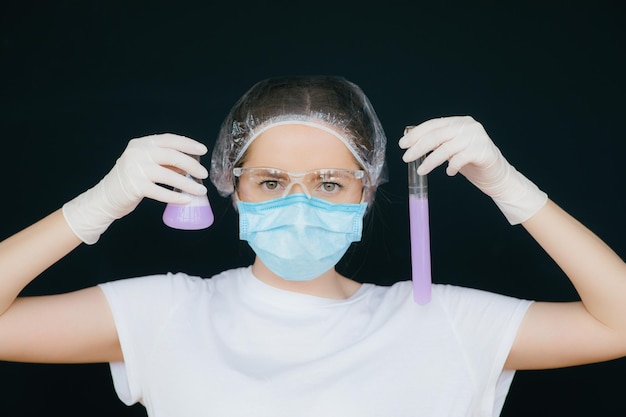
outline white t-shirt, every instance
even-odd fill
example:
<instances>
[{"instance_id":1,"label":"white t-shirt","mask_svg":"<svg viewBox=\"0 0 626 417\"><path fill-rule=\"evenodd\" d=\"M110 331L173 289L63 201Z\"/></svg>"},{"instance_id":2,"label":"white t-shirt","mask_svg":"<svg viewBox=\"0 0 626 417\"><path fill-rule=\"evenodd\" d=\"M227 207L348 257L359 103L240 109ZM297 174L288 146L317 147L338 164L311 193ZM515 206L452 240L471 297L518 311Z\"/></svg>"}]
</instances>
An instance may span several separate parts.
<instances>
[{"instance_id":1,"label":"white t-shirt","mask_svg":"<svg viewBox=\"0 0 626 417\"><path fill-rule=\"evenodd\" d=\"M380 416L498 416L515 373L502 369L523 316L531 302L471 289L445 285L434 285L432 301L424 307L413 302L411 281L400 282L388 287L365 284L348 300L336 300L290 292L267 285L253 276L250 267L230 270L208 279L178 274L159 275L115 281L100 285L112 309L125 361L111 364L114 385L121 400L128 405L141 401L151 417L218 417Z\"/></svg>"}]
</instances>

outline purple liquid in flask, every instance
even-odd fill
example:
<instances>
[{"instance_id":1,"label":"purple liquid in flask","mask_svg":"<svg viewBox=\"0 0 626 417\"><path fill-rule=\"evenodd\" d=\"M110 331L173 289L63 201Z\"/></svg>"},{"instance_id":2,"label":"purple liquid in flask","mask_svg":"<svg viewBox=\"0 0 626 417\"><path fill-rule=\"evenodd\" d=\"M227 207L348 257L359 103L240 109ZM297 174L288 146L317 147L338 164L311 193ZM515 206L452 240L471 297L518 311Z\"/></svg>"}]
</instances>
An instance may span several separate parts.
<instances>
[{"instance_id":1,"label":"purple liquid in flask","mask_svg":"<svg viewBox=\"0 0 626 417\"><path fill-rule=\"evenodd\" d=\"M213 224L214 216L207 195L197 196L188 194L192 199L190 203L184 205L171 203L167 204L162 217L163 222L169 227L182 230L199 230L207 228ZM186 177L194 179L198 184L203 182L199 179L195 178L186 173ZM199 156L192 156L195 158L199 161ZM185 193L175 188L175 191Z\"/></svg>"},{"instance_id":2,"label":"purple liquid in flask","mask_svg":"<svg viewBox=\"0 0 626 417\"><path fill-rule=\"evenodd\" d=\"M201 197L197 196L192 196L192 200L189 204L182 205L170 203L166 207L163 214L163 222L168 226L176 229L185 230L198 230L210 227L215 219L207 196L205 195Z\"/></svg>"}]
</instances>

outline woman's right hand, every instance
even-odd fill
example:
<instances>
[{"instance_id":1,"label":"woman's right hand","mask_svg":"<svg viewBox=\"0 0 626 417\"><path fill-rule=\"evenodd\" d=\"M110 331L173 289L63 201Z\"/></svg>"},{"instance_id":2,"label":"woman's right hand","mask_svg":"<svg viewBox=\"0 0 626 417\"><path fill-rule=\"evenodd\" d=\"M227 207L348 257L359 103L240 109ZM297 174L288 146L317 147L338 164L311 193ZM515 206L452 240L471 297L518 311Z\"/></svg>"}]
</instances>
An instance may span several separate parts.
<instances>
[{"instance_id":1,"label":"woman's right hand","mask_svg":"<svg viewBox=\"0 0 626 417\"><path fill-rule=\"evenodd\" d=\"M197 178L203 179L208 176L207 170L190 155L204 155L207 151L206 145L183 136L168 133L148 136L131 140L111 171L95 186L63 205L63 212L65 219L72 230L86 244L94 244L113 221L130 213L140 202L145 197L166 203L184 204L190 202L192 197L172 190L162 185L179 189L193 195L204 195L207 191L204 186L180 173L185 172Z\"/></svg>"}]
</instances>

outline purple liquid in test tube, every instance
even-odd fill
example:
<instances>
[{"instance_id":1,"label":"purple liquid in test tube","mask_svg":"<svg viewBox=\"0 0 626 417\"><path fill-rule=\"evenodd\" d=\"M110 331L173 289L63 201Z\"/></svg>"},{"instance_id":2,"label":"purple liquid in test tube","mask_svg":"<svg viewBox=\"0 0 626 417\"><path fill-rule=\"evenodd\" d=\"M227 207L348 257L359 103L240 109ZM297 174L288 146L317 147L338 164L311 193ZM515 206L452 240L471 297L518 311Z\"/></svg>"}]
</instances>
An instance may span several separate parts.
<instances>
[{"instance_id":1,"label":"purple liquid in test tube","mask_svg":"<svg viewBox=\"0 0 626 417\"><path fill-rule=\"evenodd\" d=\"M162 217L163 222L168 226L176 229L185 230L198 230L210 227L214 220L214 216L207 195L200 196L190 195L192 199L190 203L184 205L171 203L167 204ZM186 173L186 177L194 179L198 184L203 182L199 179L195 178ZM199 161L199 156L192 156L195 158ZM175 188L174 191L184 192Z\"/></svg>"},{"instance_id":2,"label":"purple liquid in test tube","mask_svg":"<svg viewBox=\"0 0 626 417\"><path fill-rule=\"evenodd\" d=\"M408 163L409 205L410 236L412 276L414 299L415 302L422 305L427 304L431 299L431 288L432 284L431 269L429 219L428 198L427 183L426 176L417 175L417 169L425 157L419 159Z\"/></svg>"}]
</instances>

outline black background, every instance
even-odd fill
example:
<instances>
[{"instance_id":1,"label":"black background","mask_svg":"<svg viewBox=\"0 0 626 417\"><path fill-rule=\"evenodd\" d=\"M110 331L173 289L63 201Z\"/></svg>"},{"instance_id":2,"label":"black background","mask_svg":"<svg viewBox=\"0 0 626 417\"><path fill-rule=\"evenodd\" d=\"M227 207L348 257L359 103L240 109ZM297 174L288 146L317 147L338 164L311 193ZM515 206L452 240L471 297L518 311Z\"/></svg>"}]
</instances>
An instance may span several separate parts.
<instances>
[{"instance_id":1,"label":"black background","mask_svg":"<svg viewBox=\"0 0 626 417\"><path fill-rule=\"evenodd\" d=\"M154 133L173 132L196 138L211 147L222 119L237 98L255 82L270 76L297 74L340 74L360 85L373 103L388 135L389 182L382 187L367 224L369 235L348 254L342 270L361 281L387 284L410 277L405 168L396 143L406 125L445 115L470 114L482 123L509 161L622 255L626 254L623 195L625 138L623 124L626 63L624 55L624 12L618 1L501 4L493 3L353 2L224 2L4 1L0 7L0 113L2 200L0 207L0 238L5 238L52 211L99 180L108 171L131 138ZM537 300L574 300L577 296L565 277L519 226L511 227L490 200L459 176L449 179L441 167L429 176L433 275L434 282L464 285ZM207 276L227 268L249 263L250 250L237 239L236 216L228 200L221 198L207 181L216 220L212 228L198 233L170 230L160 222L163 204L145 200L133 214L115 223L95 246L82 245L26 288L24 294L45 294L68 291L115 279L171 271ZM107 365L37 365L0 362L0 416L146 415L141 406L126 407L115 397ZM626 415L623 397L626 360L559 370L518 372L502 416Z\"/></svg>"}]
</instances>

